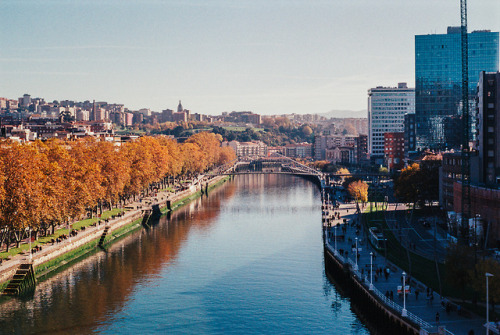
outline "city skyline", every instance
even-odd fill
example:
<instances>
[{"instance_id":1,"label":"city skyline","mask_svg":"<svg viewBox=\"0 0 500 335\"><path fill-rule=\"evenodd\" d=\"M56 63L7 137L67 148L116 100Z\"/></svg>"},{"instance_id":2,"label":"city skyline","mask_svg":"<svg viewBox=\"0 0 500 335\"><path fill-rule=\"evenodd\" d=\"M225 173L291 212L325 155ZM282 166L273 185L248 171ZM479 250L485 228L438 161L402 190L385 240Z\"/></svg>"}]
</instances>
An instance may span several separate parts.
<instances>
[{"instance_id":1,"label":"city skyline","mask_svg":"<svg viewBox=\"0 0 500 335\"><path fill-rule=\"evenodd\" d=\"M378 86L396 86L398 82L407 82L409 87L414 87L414 35L444 33L447 27L460 25L459 1L425 1L403 4L397 1L358 1L354 4L346 1L189 1L71 1L55 0L43 1L4 1L0 6L4 46L0 52L0 96L16 98L25 93L45 98L49 101L65 99L82 101L89 99L123 104L131 109L150 108L155 111L175 107L180 98L185 106L194 112L213 115L232 110L250 110L261 115L293 113L306 114L325 113L331 110L365 110L367 103L367 89ZM492 0L479 3L469 2L469 32L479 29L500 30L500 2Z\"/></svg>"}]
</instances>

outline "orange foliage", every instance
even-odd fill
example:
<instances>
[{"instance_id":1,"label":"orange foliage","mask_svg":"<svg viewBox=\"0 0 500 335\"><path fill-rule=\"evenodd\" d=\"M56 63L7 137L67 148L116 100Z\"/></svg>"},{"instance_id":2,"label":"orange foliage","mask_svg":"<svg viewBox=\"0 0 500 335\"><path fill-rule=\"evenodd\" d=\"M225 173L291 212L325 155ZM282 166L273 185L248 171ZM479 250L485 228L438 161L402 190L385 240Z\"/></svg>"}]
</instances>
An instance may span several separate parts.
<instances>
[{"instance_id":1,"label":"orange foliage","mask_svg":"<svg viewBox=\"0 0 500 335\"><path fill-rule=\"evenodd\" d=\"M115 204L121 199L136 195L171 176L175 177L181 174L190 175L203 172L214 166L234 160L235 155L231 148L221 148L221 138L217 135L207 132L195 134L182 145L167 137L143 137L136 141L117 146L109 142L100 142L93 139L65 142L54 140L29 144L17 144L5 141L0 144L0 228L19 229L26 227L36 228L45 223L60 224L66 222L68 218L76 218L100 204Z\"/></svg>"}]
</instances>

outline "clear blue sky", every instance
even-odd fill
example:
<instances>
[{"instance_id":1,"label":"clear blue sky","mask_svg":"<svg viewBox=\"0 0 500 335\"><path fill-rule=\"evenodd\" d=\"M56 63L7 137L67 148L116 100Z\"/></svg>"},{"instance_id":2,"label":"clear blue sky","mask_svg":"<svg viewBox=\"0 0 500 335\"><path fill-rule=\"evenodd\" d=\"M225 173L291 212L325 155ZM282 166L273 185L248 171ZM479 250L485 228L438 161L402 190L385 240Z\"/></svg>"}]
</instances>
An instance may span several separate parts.
<instances>
[{"instance_id":1,"label":"clear blue sky","mask_svg":"<svg viewBox=\"0 0 500 335\"><path fill-rule=\"evenodd\" d=\"M262 114L301 113L321 113L333 110L366 110L368 88L380 85L392 86L405 81L414 87L414 34L446 33L446 26L460 24L459 0L171 0L0 0L0 96L16 98L26 93L49 100L92 100L122 103L131 109L148 108L157 111L168 108L175 108L180 98L184 107L203 114L219 114L224 111L249 110ZM469 0L469 31L476 29L500 30L500 0Z\"/></svg>"}]
</instances>

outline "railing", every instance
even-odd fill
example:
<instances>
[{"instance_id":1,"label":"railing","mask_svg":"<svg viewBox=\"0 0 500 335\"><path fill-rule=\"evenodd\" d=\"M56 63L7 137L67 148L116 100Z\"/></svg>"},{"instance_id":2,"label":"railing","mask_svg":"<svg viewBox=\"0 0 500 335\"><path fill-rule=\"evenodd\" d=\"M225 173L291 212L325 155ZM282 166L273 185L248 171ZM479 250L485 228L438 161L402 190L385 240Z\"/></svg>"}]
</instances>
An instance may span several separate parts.
<instances>
[{"instance_id":1,"label":"railing","mask_svg":"<svg viewBox=\"0 0 500 335\"><path fill-rule=\"evenodd\" d=\"M327 248L332 252L337 259L344 263L347 263L351 265L353 274L357 277L362 285L368 289L370 288L370 283L365 276L364 280L359 270L355 270L355 262L351 259L340 256L327 242L326 244ZM403 308L392 300L388 298L374 286L373 287L372 294L379 298L384 304L400 314L402 313ZM407 311L407 316L405 317L422 328L430 329L433 326L416 315L412 313ZM454 335L450 332L446 333L450 335Z\"/></svg>"}]
</instances>

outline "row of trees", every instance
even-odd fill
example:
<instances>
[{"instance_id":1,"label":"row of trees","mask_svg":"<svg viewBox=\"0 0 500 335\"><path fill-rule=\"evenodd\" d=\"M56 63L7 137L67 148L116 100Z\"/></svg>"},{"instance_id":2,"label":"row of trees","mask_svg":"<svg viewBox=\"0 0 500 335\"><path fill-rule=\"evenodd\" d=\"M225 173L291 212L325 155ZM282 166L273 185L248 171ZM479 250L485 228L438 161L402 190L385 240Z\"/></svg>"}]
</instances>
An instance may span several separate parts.
<instances>
[{"instance_id":1,"label":"row of trees","mask_svg":"<svg viewBox=\"0 0 500 335\"><path fill-rule=\"evenodd\" d=\"M235 154L230 147L220 148L221 137L211 133L199 133L190 137L185 143L181 144L166 137L142 137L136 141L116 146L112 143L87 139L78 141L64 142L57 140L27 144L4 142L0 143L0 246L4 240L10 240L13 235L18 243L23 231L28 227L37 230L56 226L81 217L104 206L111 207L127 201L165 181L169 177L192 176L213 167L235 159Z\"/></svg>"}]
</instances>

